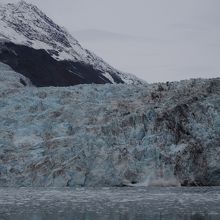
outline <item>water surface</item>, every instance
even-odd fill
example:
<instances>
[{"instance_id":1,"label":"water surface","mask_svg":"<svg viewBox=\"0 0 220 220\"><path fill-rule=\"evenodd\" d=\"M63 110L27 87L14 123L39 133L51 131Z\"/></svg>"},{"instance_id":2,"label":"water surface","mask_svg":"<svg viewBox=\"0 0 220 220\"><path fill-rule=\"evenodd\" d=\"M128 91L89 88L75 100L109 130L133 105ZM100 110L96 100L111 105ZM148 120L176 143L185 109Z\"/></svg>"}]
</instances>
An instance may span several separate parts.
<instances>
[{"instance_id":1,"label":"water surface","mask_svg":"<svg viewBox=\"0 0 220 220\"><path fill-rule=\"evenodd\" d=\"M190 188L162 188L156 187L154 188L79 188L75 189L65 188L51 188L47 189L43 188L0 188L0 220L89 220L131 220L135 219L154 220L220 220L220 187Z\"/></svg>"}]
</instances>

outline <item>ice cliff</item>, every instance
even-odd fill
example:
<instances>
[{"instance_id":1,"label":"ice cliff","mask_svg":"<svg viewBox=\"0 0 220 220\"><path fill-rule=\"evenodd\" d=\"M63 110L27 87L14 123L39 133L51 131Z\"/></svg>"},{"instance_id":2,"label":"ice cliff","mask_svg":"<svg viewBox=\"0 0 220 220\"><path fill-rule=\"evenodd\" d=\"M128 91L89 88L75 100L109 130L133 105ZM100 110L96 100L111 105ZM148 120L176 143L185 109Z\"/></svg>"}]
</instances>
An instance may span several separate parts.
<instances>
[{"instance_id":1,"label":"ice cliff","mask_svg":"<svg viewBox=\"0 0 220 220\"><path fill-rule=\"evenodd\" d=\"M51 87L39 88L33 87L27 79L11 70L8 66L0 63L0 186L118 186L131 185L135 186L142 185L182 185L187 186L196 185L220 185L220 78L212 79L195 79L178 82L171 82L147 85L80 85L72 87Z\"/></svg>"}]
</instances>

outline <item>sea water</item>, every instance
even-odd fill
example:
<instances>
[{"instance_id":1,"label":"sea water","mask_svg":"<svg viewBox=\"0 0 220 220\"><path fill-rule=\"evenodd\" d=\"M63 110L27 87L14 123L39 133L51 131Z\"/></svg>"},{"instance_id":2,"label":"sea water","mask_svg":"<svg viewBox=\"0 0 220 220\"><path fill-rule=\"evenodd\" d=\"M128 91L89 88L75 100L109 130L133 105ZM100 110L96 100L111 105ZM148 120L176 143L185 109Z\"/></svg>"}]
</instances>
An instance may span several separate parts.
<instances>
[{"instance_id":1,"label":"sea water","mask_svg":"<svg viewBox=\"0 0 220 220\"><path fill-rule=\"evenodd\" d=\"M188 188L180 187L125 187L121 188L0 188L0 220L89 220L131 220L135 219L152 220L220 220L220 187L192 187Z\"/></svg>"}]
</instances>

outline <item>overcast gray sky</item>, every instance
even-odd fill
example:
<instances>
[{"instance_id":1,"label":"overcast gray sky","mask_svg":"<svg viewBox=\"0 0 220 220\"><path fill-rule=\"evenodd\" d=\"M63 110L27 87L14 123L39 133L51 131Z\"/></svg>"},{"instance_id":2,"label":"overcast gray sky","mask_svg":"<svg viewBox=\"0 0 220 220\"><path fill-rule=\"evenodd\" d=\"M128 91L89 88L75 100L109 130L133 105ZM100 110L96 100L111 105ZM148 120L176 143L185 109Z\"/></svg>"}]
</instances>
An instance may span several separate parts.
<instances>
[{"instance_id":1,"label":"overcast gray sky","mask_svg":"<svg viewBox=\"0 0 220 220\"><path fill-rule=\"evenodd\" d=\"M95 52L112 65L121 70L132 73L150 82L157 81L177 80L195 77L211 77L220 76L220 0L61 0L26 0L37 5L50 17L60 25L64 26L86 47ZM0 2L16 2L16 0L0 0Z\"/></svg>"}]
</instances>

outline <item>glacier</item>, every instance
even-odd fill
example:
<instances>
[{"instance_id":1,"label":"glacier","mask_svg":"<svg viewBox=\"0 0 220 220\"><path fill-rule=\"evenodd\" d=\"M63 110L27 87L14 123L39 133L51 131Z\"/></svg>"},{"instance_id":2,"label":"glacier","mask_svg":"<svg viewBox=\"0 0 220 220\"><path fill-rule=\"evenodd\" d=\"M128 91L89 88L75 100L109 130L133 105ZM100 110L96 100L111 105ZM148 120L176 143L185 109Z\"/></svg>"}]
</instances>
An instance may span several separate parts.
<instances>
[{"instance_id":1,"label":"glacier","mask_svg":"<svg viewBox=\"0 0 220 220\"><path fill-rule=\"evenodd\" d=\"M14 71L7 65L0 63L0 186L36 186L40 187L51 186L61 187L92 186L149 186L153 185L166 186L209 186L220 185L220 78L210 79L194 79L177 82L137 85L114 84L97 85L93 84L68 87L34 87L29 80L22 75Z\"/></svg>"}]
</instances>

